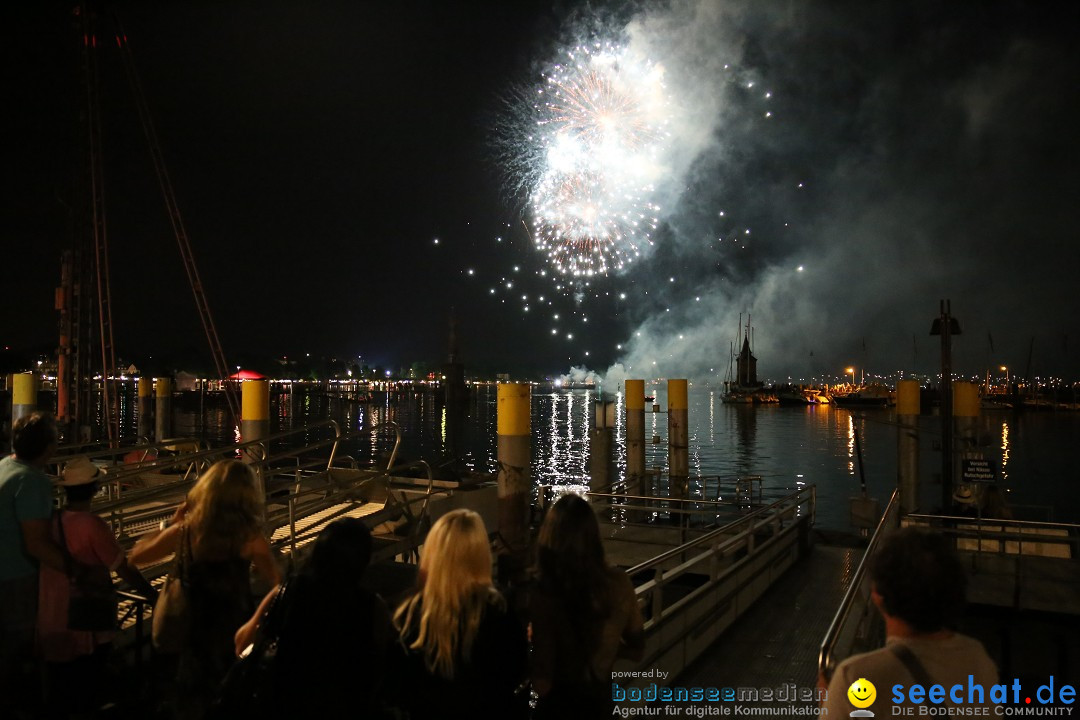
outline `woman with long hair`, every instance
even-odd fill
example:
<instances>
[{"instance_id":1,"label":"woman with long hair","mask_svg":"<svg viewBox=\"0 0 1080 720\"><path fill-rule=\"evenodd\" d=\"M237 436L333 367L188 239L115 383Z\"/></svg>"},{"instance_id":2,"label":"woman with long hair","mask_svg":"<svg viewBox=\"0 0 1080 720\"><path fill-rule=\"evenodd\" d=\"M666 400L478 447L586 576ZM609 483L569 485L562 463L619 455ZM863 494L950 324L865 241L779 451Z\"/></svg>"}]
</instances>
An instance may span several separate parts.
<instances>
[{"instance_id":1,"label":"woman with long hair","mask_svg":"<svg viewBox=\"0 0 1080 720\"><path fill-rule=\"evenodd\" d=\"M234 633L251 616L253 608L250 572L252 564L263 580L272 586L280 582L280 574L262 530L264 501L257 477L249 465L234 460L216 462L197 481L168 527L139 541L131 551L131 560L139 566L162 560L173 554L184 558L190 631L177 658L175 711L179 717L201 717L234 659Z\"/></svg>"},{"instance_id":2,"label":"woman with long hair","mask_svg":"<svg viewBox=\"0 0 1080 720\"><path fill-rule=\"evenodd\" d=\"M405 699L413 719L442 717L515 718L527 715L527 699L524 692L516 692L526 678L527 644L523 627L507 609L506 601L492 583L492 558L487 531L479 514L460 508L440 517L430 531L422 547L417 590L399 606L394 618L401 641L408 653L401 686L408 689Z\"/></svg>"},{"instance_id":3,"label":"woman with long hair","mask_svg":"<svg viewBox=\"0 0 1080 720\"><path fill-rule=\"evenodd\" d=\"M605 717L611 715L610 682L612 666L618 657L640 659L644 648L643 620L631 582L623 571L606 564L597 518L586 500L576 495L564 495L549 511L541 527L537 550L536 583L530 598L531 635L533 646L532 688L539 696L535 717Z\"/></svg>"}]
</instances>

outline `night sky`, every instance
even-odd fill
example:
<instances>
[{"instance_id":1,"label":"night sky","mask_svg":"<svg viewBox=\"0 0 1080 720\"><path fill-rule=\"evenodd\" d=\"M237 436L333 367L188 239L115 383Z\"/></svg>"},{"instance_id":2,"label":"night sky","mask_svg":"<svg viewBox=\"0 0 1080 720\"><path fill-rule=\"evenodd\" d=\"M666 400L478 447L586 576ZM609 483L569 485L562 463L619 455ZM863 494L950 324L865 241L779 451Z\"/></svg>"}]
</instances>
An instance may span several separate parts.
<instances>
[{"instance_id":1,"label":"night sky","mask_svg":"<svg viewBox=\"0 0 1080 720\"><path fill-rule=\"evenodd\" d=\"M843 368L932 373L939 361L938 340L928 335L940 299L948 298L964 332L956 342L956 370L975 375L1002 365L1034 375L1080 379L1077 223L1080 189L1078 5L1064 2L785 2L555 3L549 2L233 2L111 3L128 36L227 357L334 354L390 366L445 360L450 309L457 315L460 351L466 365L491 371L723 378L741 315L751 314L760 374L775 381L843 374ZM663 180L654 187L661 219L646 257L625 271L560 290L525 226L531 214L509 163L520 114L513 99L537 85L562 48L597 37L634 47L662 66L673 112ZM71 244L80 156L79 40L69 5L45 2L10 11L4 35L6 115L2 225L8 298L0 315L0 346L47 349L57 343L52 289L58 284L60 251ZM114 325L119 356L137 364L154 356L191 364L205 343L117 53L105 42L100 57Z\"/></svg>"}]
</instances>

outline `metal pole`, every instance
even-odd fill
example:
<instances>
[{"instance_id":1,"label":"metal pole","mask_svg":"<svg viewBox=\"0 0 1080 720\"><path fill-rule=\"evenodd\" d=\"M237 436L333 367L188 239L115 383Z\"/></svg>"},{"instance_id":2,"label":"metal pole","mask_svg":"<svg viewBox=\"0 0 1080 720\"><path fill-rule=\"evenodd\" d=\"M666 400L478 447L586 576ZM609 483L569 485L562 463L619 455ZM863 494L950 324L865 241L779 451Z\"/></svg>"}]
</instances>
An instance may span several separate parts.
<instances>
[{"instance_id":1,"label":"metal pole","mask_svg":"<svg viewBox=\"0 0 1080 720\"><path fill-rule=\"evenodd\" d=\"M977 428L980 411L980 402L977 384L957 380L953 385L954 429L957 448L953 465L954 477L964 482L961 466L963 459L969 451L976 450L977 440ZM977 487L971 486L972 498L977 506L983 499Z\"/></svg>"},{"instance_id":2,"label":"metal pole","mask_svg":"<svg viewBox=\"0 0 1080 720\"><path fill-rule=\"evenodd\" d=\"M164 377L155 378L156 411L155 416L156 442L161 442L172 436L172 414L171 410L172 390L172 382L170 378Z\"/></svg>"},{"instance_id":3,"label":"metal pole","mask_svg":"<svg viewBox=\"0 0 1080 720\"><path fill-rule=\"evenodd\" d=\"M589 460L590 482L590 489L597 492L609 492L611 487L613 436L615 420L615 403L598 399L594 406L595 416L594 425L590 432L590 455Z\"/></svg>"},{"instance_id":4,"label":"metal pole","mask_svg":"<svg viewBox=\"0 0 1080 720\"><path fill-rule=\"evenodd\" d=\"M17 420L34 412L37 408L37 377L32 373L19 373L12 376L12 401L11 422L13 427Z\"/></svg>"},{"instance_id":5,"label":"metal pole","mask_svg":"<svg viewBox=\"0 0 1080 720\"><path fill-rule=\"evenodd\" d=\"M149 377L140 377L137 382L137 435L141 438L151 439L154 433L153 400L153 379Z\"/></svg>"},{"instance_id":6,"label":"metal pole","mask_svg":"<svg viewBox=\"0 0 1080 720\"><path fill-rule=\"evenodd\" d=\"M269 436L269 380L265 379L244 380L242 386L241 435L244 442L255 440L260 440ZM265 447L266 455L269 456L269 447Z\"/></svg>"},{"instance_id":7,"label":"metal pole","mask_svg":"<svg viewBox=\"0 0 1080 720\"><path fill-rule=\"evenodd\" d=\"M940 303L941 364L941 403L942 441L942 511L952 505L953 481L953 424L951 370L951 322L949 301L943 299Z\"/></svg>"},{"instance_id":8,"label":"metal pole","mask_svg":"<svg viewBox=\"0 0 1080 720\"><path fill-rule=\"evenodd\" d=\"M897 385L897 414L898 418L897 435L898 440L897 449L898 464L897 469L897 485L899 489L900 510L903 515L917 511L919 503L919 452L918 419L920 412L920 383L915 380L900 380Z\"/></svg>"},{"instance_id":9,"label":"metal pole","mask_svg":"<svg viewBox=\"0 0 1080 720\"><path fill-rule=\"evenodd\" d=\"M626 435L627 494L643 496L649 494L644 488L646 450L645 445L645 415L644 380L630 379L625 381Z\"/></svg>"},{"instance_id":10,"label":"metal pole","mask_svg":"<svg viewBox=\"0 0 1080 720\"><path fill-rule=\"evenodd\" d=\"M531 385L523 383L508 383L498 385L497 404L497 443L498 475L497 479L499 532L510 554L524 558L528 544L528 499L531 488L531 439L530 435L531 415Z\"/></svg>"},{"instance_id":11,"label":"metal pole","mask_svg":"<svg viewBox=\"0 0 1080 720\"><path fill-rule=\"evenodd\" d=\"M688 383L686 379L668 379L668 420L670 497L675 498L687 498L689 494L688 482L689 478L688 435Z\"/></svg>"}]
</instances>

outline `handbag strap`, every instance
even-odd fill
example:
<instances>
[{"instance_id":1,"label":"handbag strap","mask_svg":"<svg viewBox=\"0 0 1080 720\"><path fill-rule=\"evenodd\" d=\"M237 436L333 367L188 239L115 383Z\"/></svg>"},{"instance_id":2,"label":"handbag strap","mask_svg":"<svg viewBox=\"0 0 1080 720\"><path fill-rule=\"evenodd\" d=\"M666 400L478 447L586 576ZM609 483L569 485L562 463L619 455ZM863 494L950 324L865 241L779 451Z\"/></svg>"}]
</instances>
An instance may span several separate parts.
<instances>
[{"instance_id":1,"label":"handbag strap","mask_svg":"<svg viewBox=\"0 0 1080 720\"><path fill-rule=\"evenodd\" d=\"M190 560L191 553L189 529L186 523L181 523L181 537L178 549L176 555L176 575L182 586L188 586L188 564Z\"/></svg>"},{"instance_id":2,"label":"handbag strap","mask_svg":"<svg viewBox=\"0 0 1080 720\"><path fill-rule=\"evenodd\" d=\"M259 638L269 642L275 641L280 634L287 620L293 593L286 596L286 592L291 584L291 580L285 580L280 585L274 597L271 601L259 625L258 632Z\"/></svg>"},{"instance_id":3,"label":"handbag strap","mask_svg":"<svg viewBox=\"0 0 1080 720\"><path fill-rule=\"evenodd\" d=\"M900 661L916 683L920 684L924 687L928 687L934 684L934 682L925 668L910 648L903 644L894 642L887 646L888 650Z\"/></svg>"},{"instance_id":4,"label":"handbag strap","mask_svg":"<svg viewBox=\"0 0 1080 720\"><path fill-rule=\"evenodd\" d=\"M67 544L63 521L62 517L63 509L59 509L53 516L54 521L58 529L59 537L59 546L64 559L65 569L67 577L73 581L74 579L74 559L71 554Z\"/></svg>"}]
</instances>

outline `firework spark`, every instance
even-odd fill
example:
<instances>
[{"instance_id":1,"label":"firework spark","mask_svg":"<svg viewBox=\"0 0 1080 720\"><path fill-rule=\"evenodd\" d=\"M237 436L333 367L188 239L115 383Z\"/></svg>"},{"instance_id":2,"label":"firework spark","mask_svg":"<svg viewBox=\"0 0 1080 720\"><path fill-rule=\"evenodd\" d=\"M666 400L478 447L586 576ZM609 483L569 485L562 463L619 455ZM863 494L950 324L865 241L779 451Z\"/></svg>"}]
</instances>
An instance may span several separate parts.
<instances>
[{"instance_id":1,"label":"firework spark","mask_svg":"<svg viewBox=\"0 0 1080 720\"><path fill-rule=\"evenodd\" d=\"M586 278L618 270L640 255L657 225L660 208L650 200L662 168L660 157L668 138L669 105L663 85L663 71L658 65L632 57L627 50L605 42L588 46L578 46L566 52L563 60L544 74L544 84L536 90L531 109L531 128L520 154L539 165L531 169L528 196L532 211L533 240L563 277Z\"/></svg>"}]
</instances>

